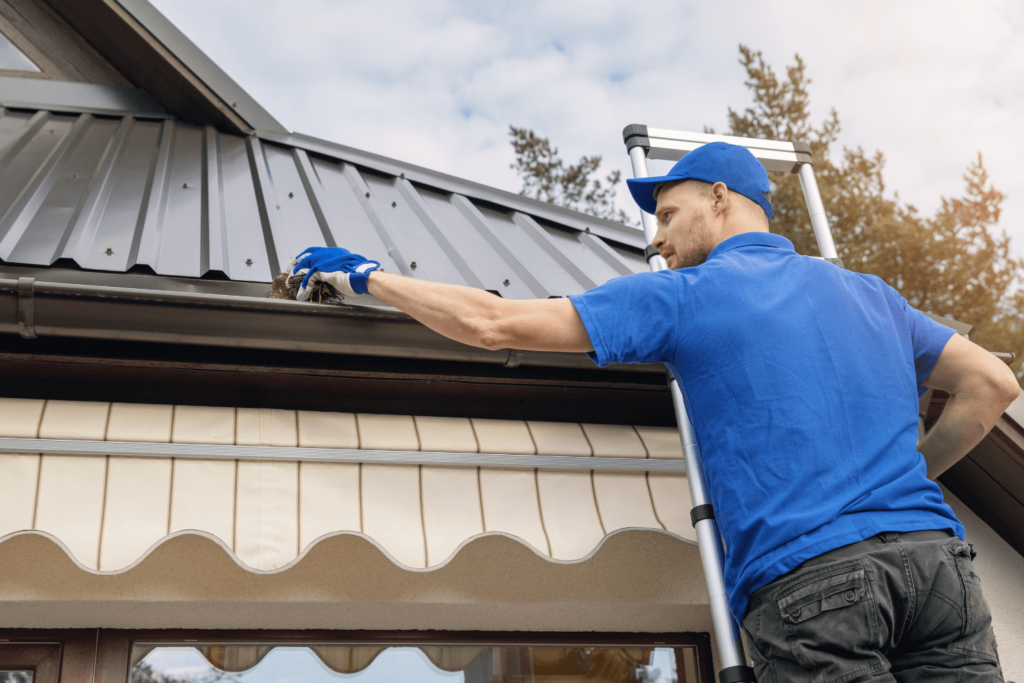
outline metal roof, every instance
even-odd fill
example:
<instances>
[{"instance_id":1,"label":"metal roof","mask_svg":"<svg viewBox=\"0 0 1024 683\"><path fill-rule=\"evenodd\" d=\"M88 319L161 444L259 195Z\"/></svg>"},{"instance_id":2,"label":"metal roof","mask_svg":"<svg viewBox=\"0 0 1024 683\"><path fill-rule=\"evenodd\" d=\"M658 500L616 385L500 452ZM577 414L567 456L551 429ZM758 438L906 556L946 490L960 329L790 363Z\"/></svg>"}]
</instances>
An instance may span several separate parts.
<instances>
[{"instance_id":1,"label":"metal roof","mask_svg":"<svg viewBox=\"0 0 1024 683\"><path fill-rule=\"evenodd\" d=\"M0 260L7 265L37 266L72 265L90 271L149 272L162 276L269 283L294 255L310 245L340 245L381 261L387 270L425 279L492 290L508 298L563 296L588 290L615 276L647 270L641 254L643 239L638 230L361 151L299 135L262 134L243 137L160 117L140 109L117 114L64 113L32 109L3 97L0 109ZM74 93L64 107L71 106L81 93Z\"/></svg>"}]
</instances>

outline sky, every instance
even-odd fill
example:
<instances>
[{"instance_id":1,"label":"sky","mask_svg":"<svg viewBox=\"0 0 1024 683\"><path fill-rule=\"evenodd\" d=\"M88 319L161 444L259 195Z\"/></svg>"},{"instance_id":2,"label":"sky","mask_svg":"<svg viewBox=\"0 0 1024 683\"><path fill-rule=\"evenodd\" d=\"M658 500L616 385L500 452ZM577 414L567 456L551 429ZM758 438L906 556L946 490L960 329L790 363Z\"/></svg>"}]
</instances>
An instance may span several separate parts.
<instances>
[{"instance_id":1,"label":"sky","mask_svg":"<svg viewBox=\"0 0 1024 683\"><path fill-rule=\"evenodd\" d=\"M159 9L288 129L516 192L522 187L513 170L508 125L527 127L550 139L568 162L593 153L603 155L602 175L615 168L631 176L620 130L629 122L679 130L727 129L727 109L743 110L750 102L738 53L740 43L760 51L780 74L797 53L804 59L810 79L812 120L818 124L834 107L842 124L839 145L884 153L886 189L930 216L943 198L962 194L964 169L981 151L993 185L1007 195L1000 227L1013 237L1013 253L1024 258L1024 50L1024 4L1016 0L941 1L755 2L495 0L288 0L150 0ZM618 205L638 218L639 211L622 185Z\"/></svg>"}]
</instances>

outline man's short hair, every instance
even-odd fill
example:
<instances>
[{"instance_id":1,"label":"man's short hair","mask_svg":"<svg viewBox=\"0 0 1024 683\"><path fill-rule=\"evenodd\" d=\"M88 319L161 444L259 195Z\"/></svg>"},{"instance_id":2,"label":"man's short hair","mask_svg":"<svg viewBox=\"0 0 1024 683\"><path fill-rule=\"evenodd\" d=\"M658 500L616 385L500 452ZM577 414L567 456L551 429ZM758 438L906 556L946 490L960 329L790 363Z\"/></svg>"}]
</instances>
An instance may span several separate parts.
<instances>
[{"instance_id":1,"label":"man's short hair","mask_svg":"<svg viewBox=\"0 0 1024 683\"><path fill-rule=\"evenodd\" d=\"M657 184L653 191L653 196L656 202L660 192L669 187L682 183L687 183L687 190L693 193L706 193L713 185L713 183L696 179L682 179L684 180L670 181ZM733 191L735 195L750 203L751 205L760 207L756 202L745 196L737 192ZM771 198L769 193L765 193L765 199L770 202Z\"/></svg>"},{"instance_id":2,"label":"man's short hair","mask_svg":"<svg viewBox=\"0 0 1024 683\"><path fill-rule=\"evenodd\" d=\"M695 179L683 179L685 180L670 181L657 184L654 189L653 194L655 201L661 191L675 185L682 183L690 183L686 186L690 191L695 192L702 190L706 192L709 188L713 186L713 183Z\"/></svg>"}]
</instances>

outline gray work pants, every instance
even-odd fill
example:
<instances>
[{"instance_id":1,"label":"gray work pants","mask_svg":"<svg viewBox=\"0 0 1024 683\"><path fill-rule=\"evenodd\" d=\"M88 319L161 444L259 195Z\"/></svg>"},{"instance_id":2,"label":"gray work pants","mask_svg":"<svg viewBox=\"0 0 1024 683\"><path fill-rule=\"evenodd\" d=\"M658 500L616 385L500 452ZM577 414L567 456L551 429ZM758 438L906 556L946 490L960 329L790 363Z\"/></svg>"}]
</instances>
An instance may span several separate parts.
<instances>
[{"instance_id":1,"label":"gray work pants","mask_svg":"<svg viewBox=\"0 0 1024 683\"><path fill-rule=\"evenodd\" d=\"M990 613L972 563L972 547L945 531L923 531L907 533L888 532L823 554L806 562L753 593L743 623L759 683L782 681L813 681L817 683L846 683L852 681L918 682L1002 681Z\"/></svg>"}]
</instances>

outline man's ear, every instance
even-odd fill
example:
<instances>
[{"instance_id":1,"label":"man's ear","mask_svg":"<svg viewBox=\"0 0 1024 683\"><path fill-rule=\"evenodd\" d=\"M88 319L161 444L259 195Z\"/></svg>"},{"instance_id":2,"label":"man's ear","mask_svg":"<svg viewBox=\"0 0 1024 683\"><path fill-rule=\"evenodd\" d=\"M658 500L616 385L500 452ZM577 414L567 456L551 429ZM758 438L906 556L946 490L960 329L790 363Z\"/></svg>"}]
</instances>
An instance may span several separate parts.
<instances>
[{"instance_id":1,"label":"man's ear","mask_svg":"<svg viewBox=\"0 0 1024 683\"><path fill-rule=\"evenodd\" d=\"M713 209L716 214L721 214L725 210L729 203L729 191L726 185L721 182L715 182L711 188L711 192L713 199Z\"/></svg>"}]
</instances>

